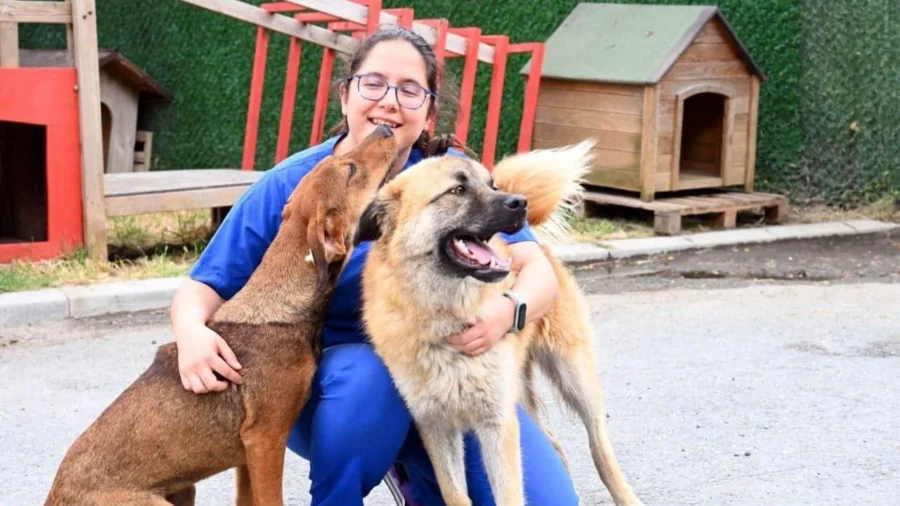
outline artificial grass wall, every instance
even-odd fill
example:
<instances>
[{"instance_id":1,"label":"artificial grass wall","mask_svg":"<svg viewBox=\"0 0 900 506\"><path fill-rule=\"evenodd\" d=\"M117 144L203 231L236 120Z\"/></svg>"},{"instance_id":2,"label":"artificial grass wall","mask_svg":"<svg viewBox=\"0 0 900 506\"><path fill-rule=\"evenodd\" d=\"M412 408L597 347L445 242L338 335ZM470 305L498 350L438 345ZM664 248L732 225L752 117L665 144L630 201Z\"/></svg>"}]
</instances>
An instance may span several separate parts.
<instances>
[{"instance_id":1,"label":"artificial grass wall","mask_svg":"<svg viewBox=\"0 0 900 506\"><path fill-rule=\"evenodd\" d=\"M900 187L900 109L897 105L900 64L898 52L889 48L900 46L900 3L895 0L834 0L827 2L808 0L630 0L634 3L717 4L768 77L761 87L757 165L758 188L789 193L795 201L810 199L849 203L897 192ZM256 28L244 23L176 0L97 0L100 46L119 49L174 93L174 103L147 116L146 126L154 131L154 165L156 169L238 167L241 161L246 110ZM514 42L546 40L578 2L573 0L555 1L492 0L486 1L430 0L384 0L384 7L414 7L417 18L446 17L453 26L479 26L486 34L507 33ZM273 164L288 43L285 36L271 35L256 167L264 170ZM307 148L322 49L304 44L290 151ZM510 55L497 156L516 150L525 80L518 74L528 55ZM481 152L491 67L480 63L468 144L477 152ZM62 29L23 25L23 45L29 47L61 46L64 36ZM461 59L453 59L448 70L458 79L461 75ZM335 125L340 113L332 107L327 127ZM452 132L452 118L440 129Z\"/></svg>"}]
</instances>

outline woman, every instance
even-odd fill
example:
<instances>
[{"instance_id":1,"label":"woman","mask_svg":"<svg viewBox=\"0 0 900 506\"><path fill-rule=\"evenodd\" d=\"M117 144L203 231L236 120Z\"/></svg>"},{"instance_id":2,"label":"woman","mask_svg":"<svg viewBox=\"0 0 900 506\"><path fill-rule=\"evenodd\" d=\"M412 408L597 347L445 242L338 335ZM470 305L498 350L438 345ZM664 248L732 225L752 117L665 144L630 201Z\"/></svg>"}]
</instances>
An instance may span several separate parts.
<instances>
[{"instance_id":1,"label":"woman","mask_svg":"<svg viewBox=\"0 0 900 506\"><path fill-rule=\"evenodd\" d=\"M339 87L343 119L338 136L291 156L266 173L240 197L172 300L171 320L179 354L179 366L183 387L197 393L225 390L229 383L216 379L215 372L237 383L241 365L223 339L204 325L221 304L235 294L249 278L278 229L284 203L301 178L326 156L348 152L383 122L392 127L401 149L396 169L404 169L426 156L460 152L448 149L445 139L429 139L426 126L437 118L439 69L432 48L415 32L394 28L379 32L362 42L350 61L349 72ZM324 329L324 354L314 381L311 397L297 421L288 443L289 449L310 461L312 505L363 505L363 498L378 484L396 461L407 469L414 493L421 504L442 504L434 473L408 412L384 366L367 342L360 320L360 273L370 245L363 243L355 249L340 278L327 311ZM545 435L520 408L526 496L530 505L575 505L577 500L570 477ZM528 302L530 321L544 315L557 293L554 273L527 228L506 238L511 244L512 261L522 267L515 289ZM514 302L500 295L484 305L479 321L461 334L447 337L458 349L473 355L481 354L498 341L513 324ZM466 437L468 483L474 505L494 505L475 437Z\"/></svg>"}]
</instances>

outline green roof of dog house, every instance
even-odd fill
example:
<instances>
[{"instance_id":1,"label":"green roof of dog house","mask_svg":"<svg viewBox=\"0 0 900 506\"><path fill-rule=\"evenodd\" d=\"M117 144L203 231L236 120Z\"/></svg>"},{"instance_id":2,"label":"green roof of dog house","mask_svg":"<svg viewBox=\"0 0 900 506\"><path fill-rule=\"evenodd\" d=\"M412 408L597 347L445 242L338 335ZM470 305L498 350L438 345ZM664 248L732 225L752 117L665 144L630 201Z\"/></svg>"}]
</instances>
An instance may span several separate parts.
<instances>
[{"instance_id":1,"label":"green roof of dog house","mask_svg":"<svg viewBox=\"0 0 900 506\"><path fill-rule=\"evenodd\" d=\"M764 81L764 75L717 7L713 6L608 4L600 3L579 3L546 41L542 77L546 78L631 84L650 84L657 83L710 20L717 18L732 36L735 45L748 67ZM519 73L528 75L531 64L530 59Z\"/></svg>"}]
</instances>

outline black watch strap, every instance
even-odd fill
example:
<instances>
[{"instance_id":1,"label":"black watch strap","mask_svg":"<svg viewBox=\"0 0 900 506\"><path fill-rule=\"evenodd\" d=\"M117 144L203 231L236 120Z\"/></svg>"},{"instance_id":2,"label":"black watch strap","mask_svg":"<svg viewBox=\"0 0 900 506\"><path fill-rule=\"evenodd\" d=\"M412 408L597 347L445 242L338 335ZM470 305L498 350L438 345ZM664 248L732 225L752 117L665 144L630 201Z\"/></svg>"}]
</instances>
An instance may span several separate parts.
<instances>
[{"instance_id":1,"label":"black watch strap","mask_svg":"<svg viewBox=\"0 0 900 506\"><path fill-rule=\"evenodd\" d=\"M519 332L524 328L526 321L527 309L527 305L519 295L509 289L502 294L515 302L515 310L511 332Z\"/></svg>"}]
</instances>

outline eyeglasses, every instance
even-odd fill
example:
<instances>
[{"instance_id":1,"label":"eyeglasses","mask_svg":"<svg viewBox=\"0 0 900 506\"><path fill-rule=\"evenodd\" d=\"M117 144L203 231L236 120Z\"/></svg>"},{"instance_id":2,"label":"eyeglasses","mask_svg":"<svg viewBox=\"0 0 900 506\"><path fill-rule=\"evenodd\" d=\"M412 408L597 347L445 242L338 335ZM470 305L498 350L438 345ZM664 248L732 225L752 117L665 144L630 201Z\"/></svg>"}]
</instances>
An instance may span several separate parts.
<instances>
[{"instance_id":1,"label":"eyeglasses","mask_svg":"<svg viewBox=\"0 0 900 506\"><path fill-rule=\"evenodd\" d=\"M395 96L399 105L408 109L418 109L424 104L428 96L436 97L436 94L415 83L406 83L399 85L390 85L380 76L368 74L362 75L356 74L349 77L348 82L354 78L358 78L358 91L363 98L374 101L378 101L385 97L389 90L393 88L395 92Z\"/></svg>"}]
</instances>

